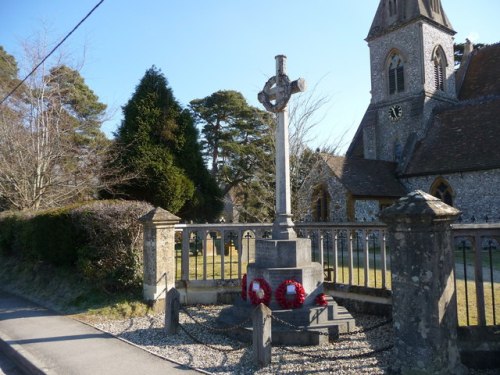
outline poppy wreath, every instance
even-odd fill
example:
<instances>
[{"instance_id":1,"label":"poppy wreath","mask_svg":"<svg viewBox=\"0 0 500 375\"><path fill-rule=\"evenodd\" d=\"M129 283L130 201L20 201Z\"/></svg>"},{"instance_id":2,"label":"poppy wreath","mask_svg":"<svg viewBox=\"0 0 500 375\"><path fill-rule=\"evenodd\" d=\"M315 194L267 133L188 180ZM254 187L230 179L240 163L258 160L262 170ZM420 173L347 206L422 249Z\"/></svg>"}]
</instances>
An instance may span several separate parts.
<instances>
[{"instance_id":1,"label":"poppy wreath","mask_svg":"<svg viewBox=\"0 0 500 375\"><path fill-rule=\"evenodd\" d=\"M241 285L242 290L241 291L241 297L243 300L247 300L247 274L244 274L242 278Z\"/></svg>"},{"instance_id":2,"label":"poppy wreath","mask_svg":"<svg viewBox=\"0 0 500 375\"><path fill-rule=\"evenodd\" d=\"M315 302L318 306L327 306L328 304L328 302L325 294L323 292L316 297Z\"/></svg>"},{"instance_id":3,"label":"poppy wreath","mask_svg":"<svg viewBox=\"0 0 500 375\"><path fill-rule=\"evenodd\" d=\"M250 283L250 287L248 291L248 296L250 300L253 305L259 305L261 302L268 306L270 302L272 293L271 289L269 285L265 279L261 278L256 278ZM253 285L255 281L260 284L260 290L264 291L262 296L259 296L256 291L253 290Z\"/></svg>"},{"instance_id":4,"label":"poppy wreath","mask_svg":"<svg viewBox=\"0 0 500 375\"><path fill-rule=\"evenodd\" d=\"M280 284L277 289L275 293L275 298L282 308L288 309L291 308L298 308L302 306L305 300L305 291L301 283L293 280L286 280ZM295 288L295 295L293 299L287 299L286 297L287 287L292 284Z\"/></svg>"}]
</instances>

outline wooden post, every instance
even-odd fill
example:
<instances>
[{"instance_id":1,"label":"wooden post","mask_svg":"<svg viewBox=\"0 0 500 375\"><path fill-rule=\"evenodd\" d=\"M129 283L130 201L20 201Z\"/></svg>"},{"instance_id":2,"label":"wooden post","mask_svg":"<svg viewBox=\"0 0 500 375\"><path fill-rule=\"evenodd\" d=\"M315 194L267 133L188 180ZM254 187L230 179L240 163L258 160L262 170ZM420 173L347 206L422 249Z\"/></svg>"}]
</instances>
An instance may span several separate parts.
<instances>
[{"instance_id":1,"label":"wooden post","mask_svg":"<svg viewBox=\"0 0 500 375\"><path fill-rule=\"evenodd\" d=\"M166 296L165 317L165 327L167 335L177 334L179 327L179 319L180 299L180 295L176 288L171 288L168 292Z\"/></svg>"},{"instance_id":2,"label":"wooden post","mask_svg":"<svg viewBox=\"0 0 500 375\"><path fill-rule=\"evenodd\" d=\"M253 346L254 358L257 364L261 367L265 367L271 363L271 343L272 339L271 334L271 311L268 307L261 303L253 312Z\"/></svg>"}]
</instances>

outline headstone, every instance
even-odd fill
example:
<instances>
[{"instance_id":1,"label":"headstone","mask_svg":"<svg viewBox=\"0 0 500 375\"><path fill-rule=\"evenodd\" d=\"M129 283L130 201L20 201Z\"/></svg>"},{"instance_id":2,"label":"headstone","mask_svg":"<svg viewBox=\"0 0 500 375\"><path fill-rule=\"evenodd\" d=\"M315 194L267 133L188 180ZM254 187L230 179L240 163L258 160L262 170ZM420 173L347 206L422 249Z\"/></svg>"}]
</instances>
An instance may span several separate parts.
<instances>
[{"instance_id":1,"label":"headstone","mask_svg":"<svg viewBox=\"0 0 500 375\"><path fill-rule=\"evenodd\" d=\"M450 225L461 212L423 191L415 191L402 198L392 206L382 211L381 219L388 224L388 242L390 247L393 301L393 321L395 335L394 354L391 369L394 373L418 375L431 374L464 374L466 368L461 364L457 344L457 317L452 234Z\"/></svg>"}]
</instances>

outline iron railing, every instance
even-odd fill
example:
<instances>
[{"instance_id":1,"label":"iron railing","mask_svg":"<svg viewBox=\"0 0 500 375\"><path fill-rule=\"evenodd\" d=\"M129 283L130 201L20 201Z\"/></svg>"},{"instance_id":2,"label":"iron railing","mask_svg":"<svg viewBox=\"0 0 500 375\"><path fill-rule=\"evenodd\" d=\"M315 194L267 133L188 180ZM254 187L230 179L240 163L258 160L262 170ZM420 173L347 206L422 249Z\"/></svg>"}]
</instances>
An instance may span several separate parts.
<instances>
[{"instance_id":1,"label":"iron railing","mask_svg":"<svg viewBox=\"0 0 500 375\"><path fill-rule=\"evenodd\" d=\"M457 224L452 226L455 245L455 254L456 266L455 266L457 298L460 302L457 308L465 310L465 325L496 325L499 320L500 308L498 304L500 289L500 251L499 247L500 237L500 224Z\"/></svg>"},{"instance_id":2,"label":"iron railing","mask_svg":"<svg viewBox=\"0 0 500 375\"><path fill-rule=\"evenodd\" d=\"M323 265L326 282L383 289L391 289L390 262L390 250L386 243L386 225L379 223L307 223L295 223L295 228L299 237L307 237L311 239L311 259ZM195 286L203 286L214 285L206 281L233 281L233 285L238 285L249 263L254 261L256 239L270 237L273 224L222 224L176 224L176 279L186 281ZM466 317L461 325L496 325L500 318L500 248L500 224L455 224L452 231L455 244L455 276L459 314Z\"/></svg>"}]
</instances>

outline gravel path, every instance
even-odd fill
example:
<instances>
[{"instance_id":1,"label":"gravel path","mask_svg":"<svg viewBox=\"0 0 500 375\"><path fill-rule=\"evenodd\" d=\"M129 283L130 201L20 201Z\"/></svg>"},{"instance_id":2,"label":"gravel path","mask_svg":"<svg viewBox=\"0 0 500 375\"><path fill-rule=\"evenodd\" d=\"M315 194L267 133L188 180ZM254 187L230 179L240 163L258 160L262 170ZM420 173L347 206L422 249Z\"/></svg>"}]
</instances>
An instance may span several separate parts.
<instances>
[{"instance_id":1,"label":"gravel path","mask_svg":"<svg viewBox=\"0 0 500 375\"><path fill-rule=\"evenodd\" d=\"M189 335L182 331L175 336L168 336L163 332L164 318L163 314L117 321L94 321L90 323L96 327L131 342L159 355L213 374L309 374L385 374L390 356L390 350L379 353L366 358L345 359L351 356L369 352L390 345L392 340L391 327L387 325L369 332L344 336L338 341L326 345L310 347L272 347L272 364L266 368L260 369L253 364L252 351L248 344L239 342L219 333L211 332L207 327L216 327L215 318L225 306L190 306L188 311L200 323L195 323L189 316L181 311L179 318L181 324ZM362 315L355 315L358 328L370 327L383 322L384 318ZM195 342L192 337L204 343L205 345Z\"/></svg>"},{"instance_id":2,"label":"gravel path","mask_svg":"<svg viewBox=\"0 0 500 375\"><path fill-rule=\"evenodd\" d=\"M189 334L181 330L178 335L168 336L164 333L164 314L116 321L93 321L89 323L102 330L135 344L161 356L212 374L224 375L235 374L362 374L386 374L390 362L391 350L386 350L363 358L355 357L363 353L367 353L392 345L392 327L388 325L363 333L357 333L343 336L337 341L320 346L306 347L272 347L272 365L261 369L254 365L251 347L247 344L231 339L223 334L211 331L208 327L217 327L215 320L221 310L227 306L198 306L185 307L197 322L193 321L188 315L181 311L179 318L181 325ZM383 323L385 318L353 313L358 329L365 329ZM496 374L496 371L470 371L475 375L485 375ZM193 338L204 343L199 345Z\"/></svg>"}]
</instances>

